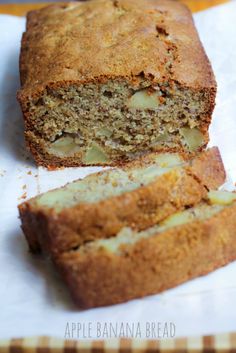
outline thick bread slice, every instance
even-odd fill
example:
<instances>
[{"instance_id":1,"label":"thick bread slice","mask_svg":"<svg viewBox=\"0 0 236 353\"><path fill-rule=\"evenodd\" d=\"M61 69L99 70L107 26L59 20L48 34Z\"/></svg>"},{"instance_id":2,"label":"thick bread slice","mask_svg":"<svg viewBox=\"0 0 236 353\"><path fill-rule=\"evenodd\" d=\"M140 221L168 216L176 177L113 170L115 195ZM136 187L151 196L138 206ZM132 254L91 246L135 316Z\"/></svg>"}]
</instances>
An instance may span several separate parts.
<instances>
[{"instance_id":1,"label":"thick bread slice","mask_svg":"<svg viewBox=\"0 0 236 353\"><path fill-rule=\"evenodd\" d=\"M51 254L55 254L72 249L86 242L99 238L115 236L123 227L129 226L138 230L146 229L175 212L184 208L189 207L199 202L206 196L207 190L219 187L225 181L225 172L219 152L217 148L213 148L203 152L192 160L187 160L182 156L176 154L152 155L137 162L132 163L124 169L113 169L91 175L82 180L69 184L63 188L51 191L23 203L19 207L23 230L32 251L39 251L41 247Z\"/></svg>"},{"instance_id":2,"label":"thick bread slice","mask_svg":"<svg viewBox=\"0 0 236 353\"><path fill-rule=\"evenodd\" d=\"M173 215L160 225L139 233L133 231L129 229L124 229L114 238L99 240L87 244L76 250L64 253L55 258L55 263L68 286L74 300L79 307L86 308L109 305L161 292L193 278L203 275L236 259L236 200L236 194L229 193L229 205L209 205L205 202L192 209Z\"/></svg>"}]
</instances>

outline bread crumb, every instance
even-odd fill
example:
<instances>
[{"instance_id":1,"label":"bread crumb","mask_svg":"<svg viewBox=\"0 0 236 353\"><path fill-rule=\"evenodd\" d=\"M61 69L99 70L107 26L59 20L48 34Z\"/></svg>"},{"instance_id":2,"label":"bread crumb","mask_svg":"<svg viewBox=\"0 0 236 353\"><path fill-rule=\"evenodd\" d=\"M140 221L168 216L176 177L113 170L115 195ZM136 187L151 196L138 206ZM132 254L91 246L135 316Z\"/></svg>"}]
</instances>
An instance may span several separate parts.
<instances>
[{"instance_id":1,"label":"bread crumb","mask_svg":"<svg viewBox=\"0 0 236 353\"><path fill-rule=\"evenodd\" d=\"M24 191L26 188L26 184L24 184L22 188Z\"/></svg>"},{"instance_id":2,"label":"bread crumb","mask_svg":"<svg viewBox=\"0 0 236 353\"><path fill-rule=\"evenodd\" d=\"M18 200L26 199L27 198L27 194L25 191L19 198L18 196Z\"/></svg>"},{"instance_id":3,"label":"bread crumb","mask_svg":"<svg viewBox=\"0 0 236 353\"><path fill-rule=\"evenodd\" d=\"M0 170L0 175L1 177L5 175L6 174L6 170Z\"/></svg>"},{"instance_id":4,"label":"bread crumb","mask_svg":"<svg viewBox=\"0 0 236 353\"><path fill-rule=\"evenodd\" d=\"M32 172L30 171L26 173L28 174L26 175L32 175Z\"/></svg>"},{"instance_id":5,"label":"bread crumb","mask_svg":"<svg viewBox=\"0 0 236 353\"><path fill-rule=\"evenodd\" d=\"M47 166L47 170L49 171L53 171L62 170L66 168L63 166Z\"/></svg>"}]
</instances>

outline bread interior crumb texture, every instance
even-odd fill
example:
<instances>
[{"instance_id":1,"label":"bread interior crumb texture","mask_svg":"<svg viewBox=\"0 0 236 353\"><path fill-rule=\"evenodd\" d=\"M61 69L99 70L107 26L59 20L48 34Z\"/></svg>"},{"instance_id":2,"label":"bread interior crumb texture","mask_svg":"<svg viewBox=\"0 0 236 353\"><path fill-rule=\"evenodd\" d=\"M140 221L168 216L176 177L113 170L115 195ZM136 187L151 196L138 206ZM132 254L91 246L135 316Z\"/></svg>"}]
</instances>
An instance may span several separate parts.
<instances>
[{"instance_id":1,"label":"bread interior crumb texture","mask_svg":"<svg viewBox=\"0 0 236 353\"><path fill-rule=\"evenodd\" d=\"M143 87L148 82L140 82L141 88L133 87L125 81L111 80L102 84L71 85L64 88L46 89L39 99L31 100L29 110L32 115L31 123L34 127L34 132L30 131L31 138L42 141L46 146L48 153L60 157L80 155L84 164L101 163L109 163L109 160L127 156L131 159L137 155L151 149L156 150L166 146L174 148L184 145L187 150L193 151L201 147L206 142L201 131L203 121L199 120L206 110L207 95L206 91L196 92L177 86L170 88L167 82L159 85Z\"/></svg>"},{"instance_id":2,"label":"bread interior crumb texture","mask_svg":"<svg viewBox=\"0 0 236 353\"><path fill-rule=\"evenodd\" d=\"M147 165L137 165L137 167L132 169L114 169L105 171L99 174L99 178L96 174L92 174L83 179L68 184L63 188L53 190L43 194L32 200L40 207L52 207L59 212L64 208L71 207L83 203L91 203L100 201L113 196L117 196L123 193L134 190L153 181L158 177L166 173L175 168L177 173L181 174L181 166L185 163L181 156L173 153L174 154L164 154L152 155Z\"/></svg>"}]
</instances>

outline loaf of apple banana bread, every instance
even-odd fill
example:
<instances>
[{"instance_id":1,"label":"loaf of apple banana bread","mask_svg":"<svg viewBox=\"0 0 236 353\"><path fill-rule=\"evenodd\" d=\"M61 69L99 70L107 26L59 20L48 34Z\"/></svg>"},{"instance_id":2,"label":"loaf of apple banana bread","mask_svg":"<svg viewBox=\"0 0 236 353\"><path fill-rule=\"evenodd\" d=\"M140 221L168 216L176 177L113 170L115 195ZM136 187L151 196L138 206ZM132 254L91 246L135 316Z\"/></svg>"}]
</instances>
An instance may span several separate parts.
<instances>
[{"instance_id":1,"label":"loaf of apple banana bread","mask_svg":"<svg viewBox=\"0 0 236 353\"><path fill-rule=\"evenodd\" d=\"M90 165L115 165L130 160L151 151L181 151L190 152L203 150L208 141L208 130L215 102L216 84L211 66L200 41L189 10L178 1L166 0L93 0L86 2L57 3L42 9L30 12L27 17L27 29L23 36L20 59L20 71L22 87L18 93L18 97L24 116L26 141L37 163L48 167Z\"/></svg>"},{"instance_id":2,"label":"loaf of apple banana bread","mask_svg":"<svg viewBox=\"0 0 236 353\"><path fill-rule=\"evenodd\" d=\"M77 247L87 242L102 238L115 236L122 228L127 227L140 231L152 226L174 213L196 204L206 197L208 189L216 189L225 182L225 172L218 149L215 147L201 153L192 160L189 155L183 155L175 153L150 154L139 160L128 163L125 168L115 168L92 174L83 179L71 183L60 189L53 190L22 203L19 207L22 226L31 250L35 252L42 248L52 256Z\"/></svg>"},{"instance_id":3,"label":"loaf of apple banana bread","mask_svg":"<svg viewBox=\"0 0 236 353\"><path fill-rule=\"evenodd\" d=\"M66 283L76 304L80 307L85 308L115 304L136 298L158 293L191 279L208 273L236 259L236 193L214 191L208 193L208 199L192 208L175 214L166 219L161 223L141 232L136 232L130 228L123 228L115 237L93 241L73 250L60 254L54 259L55 263Z\"/></svg>"}]
</instances>

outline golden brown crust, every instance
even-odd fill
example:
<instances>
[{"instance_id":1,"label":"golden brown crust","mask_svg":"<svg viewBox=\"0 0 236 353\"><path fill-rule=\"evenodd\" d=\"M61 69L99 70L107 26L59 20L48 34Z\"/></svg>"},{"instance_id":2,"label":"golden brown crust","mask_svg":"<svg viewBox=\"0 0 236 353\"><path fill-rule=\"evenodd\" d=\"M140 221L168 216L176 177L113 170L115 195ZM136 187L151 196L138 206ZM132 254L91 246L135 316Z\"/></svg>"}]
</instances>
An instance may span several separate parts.
<instances>
[{"instance_id":1,"label":"golden brown crust","mask_svg":"<svg viewBox=\"0 0 236 353\"><path fill-rule=\"evenodd\" d=\"M50 254L68 250L92 239L114 236L122 227L129 226L141 230L151 226L173 213L186 207L196 204L206 196L207 190L216 188L223 184L225 177L225 172L219 152L217 148L213 148L203 152L194 159L190 166L184 167L179 170L175 169L166 174L159 177L153 182L147 185L121 195L112 197L96 203L88 204L82 204L62 210L60 213L56 213L54 209L36 208L33 202L27 201L19 206L20 215L22 223L22 227L30 247L31 251L38 251L41 247ZM138 163L138 161L131 164Z\"/></svg>"},{"instance_id":2,"label":"golden brown crust","mask_svg":"<svg viewBox=\"0 0 236 353\"><path fill-rule=\"evenodd\" d=\"M127 79L134 81L138 79L139 75L145 76L154 82L162 82L168 80L176 81L185 86L197 89L215 89L216 85L213 73L193 23L190 11L183 5L178 2L167 0L138 1L134 0L94 0L85 3L77 2L55 4L42 9L30 12L27 17L27 30L22 39L22 48L20 60L21 80L23 86L20 95L21 99L29 95L35 95L47 86L59 86L63 83L97 81L109 78L127 77ZM166 64L170 59L171 63L170 69ZM76 45L77 41L81 45Z\"/></svg>"},{"instance_id":3,"label":"golden brown crust","mask_svg":"<svg viewBox=\"0 0 236 353\"><path fill-rule=\"evenodd\" d=\"M201 180L204 185L209 189L216 189L223 184L226 178L226 174L223 163L220 153L219 149L216 147L212 147L202 153L192 160L191 167L191 171L193 175L200 180Z\"/></svg>"},{"instance_id":4,"label":"golden brown crust","mask_svg":"<svg viewBox=\"0 0 236 353\"><path fill-rule=\"evenodd\" d=\"M236 203L204 221L194 221L190 223L172 228L156 235L139 241L132 245L123 245L119 254L111 253L103 249L92 250L87 252L71 251L58 256L55 260L56 264L68 286L75 303L80 307L85 308L115 304L136 298L158 293L191 279L208 273L236 259Z\"/></svg>"}]
</instances>

